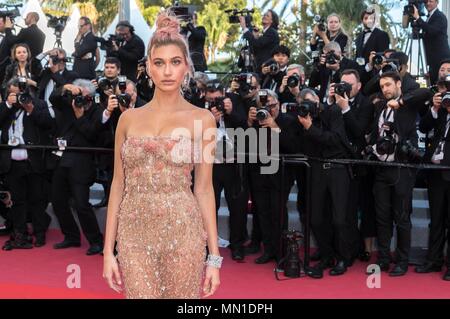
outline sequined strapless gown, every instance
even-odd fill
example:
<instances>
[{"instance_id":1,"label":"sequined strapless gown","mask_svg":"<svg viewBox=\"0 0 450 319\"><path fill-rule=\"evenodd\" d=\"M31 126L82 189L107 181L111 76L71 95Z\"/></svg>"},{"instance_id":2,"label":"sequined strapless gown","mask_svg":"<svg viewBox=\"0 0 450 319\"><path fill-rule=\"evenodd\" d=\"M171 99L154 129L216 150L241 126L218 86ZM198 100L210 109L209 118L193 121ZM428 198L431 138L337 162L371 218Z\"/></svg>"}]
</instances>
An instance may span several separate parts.
<instances>
[{"instance_id":1,"label":"sequined strapless gown","mask_svg":"<svg viewBox=\"0 0 450 319\"><path fill-rule=\"evenodd\" d=\"M204 267L206 238L199 206L191 190L191 174L195 152L192 140L186 137L146 136L148 137L127 137L123 144L121 152L125 179L124 193L118 216L118 224L117 245L119 266L122 273L126 298L199 298Z\"/></svg>"}]
</instances>

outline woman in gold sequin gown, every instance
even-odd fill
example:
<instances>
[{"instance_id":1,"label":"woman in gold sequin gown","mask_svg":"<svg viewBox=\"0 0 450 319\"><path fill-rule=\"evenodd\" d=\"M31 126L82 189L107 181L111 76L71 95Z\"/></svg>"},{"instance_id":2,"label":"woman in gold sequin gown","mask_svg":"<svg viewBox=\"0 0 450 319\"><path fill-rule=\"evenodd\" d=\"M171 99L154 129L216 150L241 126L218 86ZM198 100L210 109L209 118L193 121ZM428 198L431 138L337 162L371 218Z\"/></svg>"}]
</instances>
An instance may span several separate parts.
<instances>
[{"instance_id":1,"label":"woman in gold sequin gown","mask_svg":"<svg viewBox=\"0 0 450 319\"><path fill-rule=\"evenodd\" d=\"M221 258L218 251L214 195L212 183L212 164L215 150L212 146L209 153L203 150L215 144L215 121L209 111L192 106L184 100L180 93L180 87L189 71L190 60L186 43L179 35L179 26L176 19L163 14L158 18L156 31L149 45L147 68L155 86L154 99L144 107L127 111L122 114L116 131L114 176L108 207L107 225L105 234L104 267L103 275L111 288L119 292L124 287L126 298L199 298L203 289L203 296L211 296L218 289ZM195 119L202 128L202 134L193 135ZM205 246L207 242L210 254L207 264L205 269ZM191 171L195 168L194 192L191 191ZM118 260L113 254L114 243L117 239ZM207 137L207 130L212 130L213 134Z\"/></svg>"}]
</instances>

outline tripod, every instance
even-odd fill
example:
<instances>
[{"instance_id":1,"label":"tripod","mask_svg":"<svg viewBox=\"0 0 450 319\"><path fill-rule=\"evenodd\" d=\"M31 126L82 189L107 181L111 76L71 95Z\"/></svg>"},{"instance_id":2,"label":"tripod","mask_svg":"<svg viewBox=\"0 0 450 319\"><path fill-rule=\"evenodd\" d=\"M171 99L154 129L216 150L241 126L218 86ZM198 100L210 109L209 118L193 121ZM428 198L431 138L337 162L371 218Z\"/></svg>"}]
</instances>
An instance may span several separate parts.
<instances>
[{"instance_id":1,"label":"tripod","mask_svg":"<svg viewBox=\"0 0 450 319\"><path fill-rule=\"evenodd\" d=\"M62 49L63 48L62 41L62 32L58 31L60 30L56 30L55 29L54 34L56 38L53 48L58 48Z\"/></svg>"},{"instance_id":2,"label":"tripod","mask_svg":"<svg viewBox=\"0 0 450 319\"><path fill-rule=\"evenodd\" d=\"M426 58L424 45L423 40L423 34L419 28L415 26L412 26L412 30L409 34L404 51L408 56L409 73L415 77L424 77L428 73L427 66L427 62ZM413 50L417 47L416 51Z\"/></svg>"}]
</instances>

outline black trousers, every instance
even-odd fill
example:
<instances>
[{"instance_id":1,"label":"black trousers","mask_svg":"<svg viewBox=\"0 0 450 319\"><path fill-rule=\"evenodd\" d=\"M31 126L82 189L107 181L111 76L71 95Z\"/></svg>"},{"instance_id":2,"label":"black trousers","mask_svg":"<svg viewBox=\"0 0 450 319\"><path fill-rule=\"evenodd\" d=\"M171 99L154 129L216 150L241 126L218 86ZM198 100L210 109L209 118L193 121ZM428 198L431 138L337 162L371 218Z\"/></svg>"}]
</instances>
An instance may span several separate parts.
<instances>
[{"instance_id":1,"label":"black trousers","mask_svg":"<svg viewBox=\"0 0 450 319\"><path fill-rule=\"evenodd\" d=\"M282 231L286 230L288 225L288 217L286 205L289 197L290 188L292 187L293 179L292 175L288 169L286 171L286 180L283 194L281 194L280 179L279 173L273 175L265 174L261 174L260 169L255 166L250 169L253 191L253 201L256 207L260 227L261 231L261 235L265 254L274 255L278 261L283 257L283 251L281 244Z\"/></svg>"},{"instance_id":2,"label":"black trousers","mask_svg":"<svg viewBox=\"0 0 450 319\"><path fill-rule=\"evenodd\" d=\"M6 181L11 193L11 198L13 205L10 211L10 219L12 222L14 231L21 234L25 234L27 230L27 218L28 208L30 207L31 218L34 234L41 234L46 232L48 224L48 216L45 210L47 204L44 191L44 177L40 174L33 172L31 165L28 161L17 161L11 160L11 170L6 174Z\"/></svg>"},{"instance_id":3,"label":"black trousers","mask_svg":"<svg viewBox=\"0 0 450 319\"><path fill-rule=\"evenodd\" d=\"M241 247L246 240L247 210L248 194L248 185L244 169L241 164L230 163L228 164L213 164L213 183L215 195L216 211L216 217L220 206L220 200L221 192L224 191L225 197L230 214L229 224L230 230L230 248L235 249Z\"/></svg>"},{"instance_id":4,"label":"black trousers","mask_svg":"<svg viewBox=\"0 0 450 319\"><path fill-rule=\"evenodd\" d=\"M445 244L447 240L447 266L450 266L450 181L447 181L442 178L442 172L438 171L430 171L428 174L428 181L429 185L428 189L428 193L430 209L430 229L427 260L435 264L440 265L444 264L444 257L443 253Z\"/></svg>"},{"instance_id":5,"label":"black trousers","mask_svg":"<svg viewBox=\"0 0 450 319\"><path fill-rule=\"evenodd\" d=\"M313 162L312 165L312 187L311 191L312 203L311 227L314 235L317 241L321 256L324 259L335 257L340 260L350 262L352 258L352 241L347 208L350 179L349 171L345 165Z\"/></svg>"},{"instance_id":6,"label":"black trousers","mask_svg":"<svg viewBox=\"0 0 450 319\"><path fill-rule=\"evenodd\" d=\"M390 251L391 239L393 235L393 225L395 221L397 233L396 263L403 264L407 264L409 260L409 255L411 243L411 221L410 216L412 204L412 195L415 179L415 171L405 168L392 168L377 168L375 174L375 180L373 190L375 201L379 257L379 261L390 262Z\"/></svg>"},{"instance_id":7,"label":"black trousers","mask_svg":"<svg viewBox=\"0 0 450 319\"><path fill-rule=\"evenodd\" d=\"M257 206L255 202L255 195L254 190L256 186L257 180L255 182L252 178L258 174L250 174L250 169L249 165L246 165L246 172L248 180L249 190L249 196L252 202L252 231L250 237L252 243L256 245L260 245L262 241L262 234L260 226L258 213L257 210Z\"/></svg>"},{"instance_id":8,"label":"black trousers","mask_svg":"<svg viewBox=\"0 0 450 319\"><path fill-rule=\"evenodd\" d=\"M75 182L74 177L77 171L72 168L62 167L57 167L54 172L52 183L52 202L54 210L60 224L62 232L67 240L76 242L80 242L80 232L69 205L69 199L72 197L74 201L74 207L76 211L84 234L90 244L101 244L103 241L103 237L100 231L98 223L92 208L89 202L89 184L83 184Z\"/></svg>"}]
</instances>

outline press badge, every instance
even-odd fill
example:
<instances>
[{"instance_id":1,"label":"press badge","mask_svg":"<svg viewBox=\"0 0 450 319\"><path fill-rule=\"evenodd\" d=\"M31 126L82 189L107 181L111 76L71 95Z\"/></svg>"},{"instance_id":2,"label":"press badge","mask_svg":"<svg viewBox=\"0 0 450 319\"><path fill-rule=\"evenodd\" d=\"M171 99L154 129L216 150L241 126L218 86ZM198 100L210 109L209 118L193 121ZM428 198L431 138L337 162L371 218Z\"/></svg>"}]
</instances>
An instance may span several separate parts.
<instances>
[{"instance_id":1,"label":"press badge","mask_svg":"<svg viewBox=\"0 0 450 319\"><path fill-rule=\"evenodd\" d=\"M60 151L64 151L66 149L67 145L67 141L64 139L58 138L57 140L57 144L59 148Z\"/></svg>"},{"instance_id":2,"label":"press badge","mask_svg":"<svg viewBox=\"0 0 450 319\"><path fill-rule=\"evenodd\" d=\"M356 63L361 66L364 66L365 64L365 59L363 57L359 57L356 59Z\"/></svg>"},{"instance_id":3,"label":"press badge","mask_svg":"<svg viewBox=\"0 0 450 319\"><path fill-rule=\"evenodd\" d=\"M20 140L19 138L15 136L11 136L9 139L8 144L10 146L18 146L20 144Z\"/></svg>"}]
</instances>

